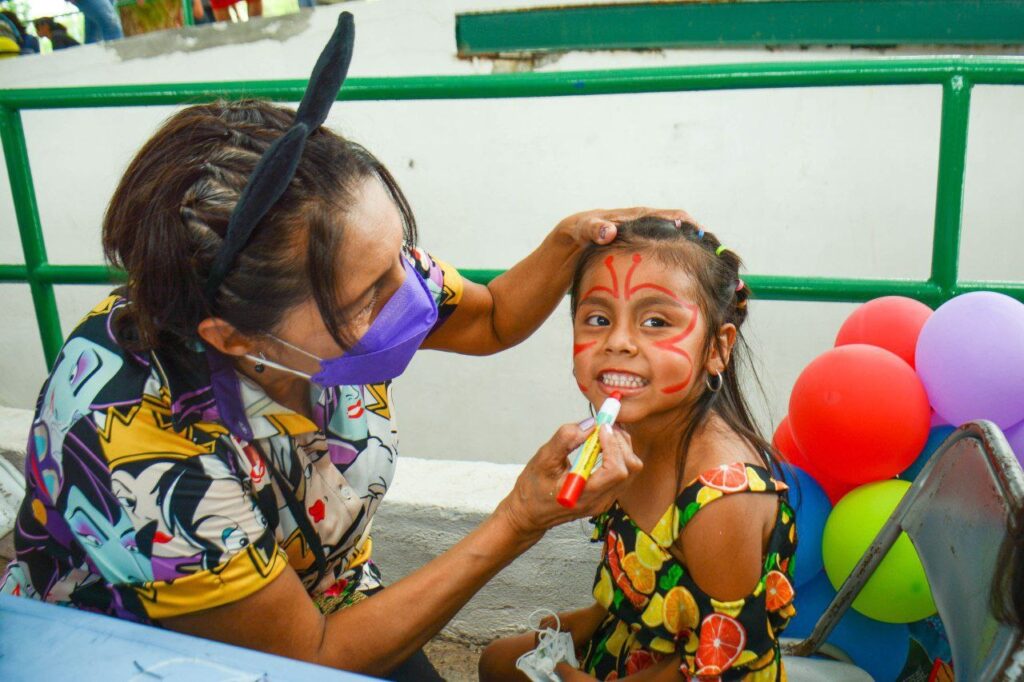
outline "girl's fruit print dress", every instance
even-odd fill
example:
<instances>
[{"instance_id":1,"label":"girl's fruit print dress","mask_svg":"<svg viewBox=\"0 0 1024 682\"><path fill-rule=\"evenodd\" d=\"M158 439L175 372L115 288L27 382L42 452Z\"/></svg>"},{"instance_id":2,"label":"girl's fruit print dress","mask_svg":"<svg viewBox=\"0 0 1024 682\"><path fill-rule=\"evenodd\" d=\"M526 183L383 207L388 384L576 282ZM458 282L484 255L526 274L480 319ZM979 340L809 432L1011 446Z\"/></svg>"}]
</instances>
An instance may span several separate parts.
<instances>
[{"instance_id":1,"label":"girl's fruit print dress","mask_svg":"<svg viewBox=\"0 0 1024 682\"><path fill-rule=\"evenodd\" d=\"M688 679L724 681L741 680L752 682L786 680L777 638L795 612L792 605L794 592L791 582L796 541L794 513L788 503L785 484L772 479L765 467L733 462L705 472L687 486L649 534L640 529L618 504L596 518L594 540L605 544L593 591L595 600L610 612L583 650L582 669L602 680L614 680L636 673L664 657L678 653L682 659L680 671ZM704 593L669 550L687 523L705 506L729 494L752 492L777 495L780 501L775 525L769 540L761 578L753 592L742 600L721 602Z\"/></svg>"}]
</instances>

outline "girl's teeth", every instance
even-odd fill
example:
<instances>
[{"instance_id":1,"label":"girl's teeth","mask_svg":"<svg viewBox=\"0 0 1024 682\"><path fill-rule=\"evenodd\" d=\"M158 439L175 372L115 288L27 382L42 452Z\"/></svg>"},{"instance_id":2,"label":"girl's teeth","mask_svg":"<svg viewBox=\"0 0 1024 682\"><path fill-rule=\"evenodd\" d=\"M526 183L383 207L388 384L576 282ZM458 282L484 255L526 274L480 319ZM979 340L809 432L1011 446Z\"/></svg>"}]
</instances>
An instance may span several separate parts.
<instances>
[{"instance_id":1,"label":"girl's teeth","mask_svg":"<svg viewBox=\"0 0 1024 682\"><path fill-rule=\"evenodd\" d=\"M611 373L606 373L601 376L601 380L604 384L612 387L639 388L644 386L647 382L643 379L634 375Z\"/></svg>"}]
</instances>

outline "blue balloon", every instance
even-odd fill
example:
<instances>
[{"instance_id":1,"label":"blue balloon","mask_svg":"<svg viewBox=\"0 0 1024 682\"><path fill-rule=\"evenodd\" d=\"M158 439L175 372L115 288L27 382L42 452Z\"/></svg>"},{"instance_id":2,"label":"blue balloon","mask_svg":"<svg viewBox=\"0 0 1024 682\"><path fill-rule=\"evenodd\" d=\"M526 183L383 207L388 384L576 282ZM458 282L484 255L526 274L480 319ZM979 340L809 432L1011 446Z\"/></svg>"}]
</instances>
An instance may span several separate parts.
<instances>
[{"instance_id":1,"label":"blue balloon","mask_svg":"<svg viewBox=\"0 0 1024 682\"><path fill-rule=\"evenodd\" d=\"M826 641L846 653L855 664L868 673L878 682L894 682L905 666L910 648L909 627L905 624L891 624L873 620L848 608ZM794 603L796 613L783 633L785 637L802 639L809 636L821 615L837 594L823 571L812 580L796 591Z\"/></svg>"},{"instance_id":2,"label":"blue balloon","mask_svg":"<svg viewBox=\"0 0 1024 682\"><path fill-rule=\"evenodd\" d=\"M782 476L789 487L789 501L795 512L797 535L797 549L794 559L795 563L794 586L798 587L812 579L823 570L822 547L823 530L832 507L826 494L818 483L807 473L796 467L783 467Z\"/></svg>"},{"instance_id":3,"label":"blue balloon","mask_svg":"<svg viewBox=\"0 0 1024 682\"><path fill-rule=\"evenodd\" d=\"M941 425L933 428L929 431L929 435L925 445L922 451L912 464L900 474L899 479L913 481L917 476L934 453L943 442L956 430L955 427L948 425Z\"/></svg>"}]
</instances>

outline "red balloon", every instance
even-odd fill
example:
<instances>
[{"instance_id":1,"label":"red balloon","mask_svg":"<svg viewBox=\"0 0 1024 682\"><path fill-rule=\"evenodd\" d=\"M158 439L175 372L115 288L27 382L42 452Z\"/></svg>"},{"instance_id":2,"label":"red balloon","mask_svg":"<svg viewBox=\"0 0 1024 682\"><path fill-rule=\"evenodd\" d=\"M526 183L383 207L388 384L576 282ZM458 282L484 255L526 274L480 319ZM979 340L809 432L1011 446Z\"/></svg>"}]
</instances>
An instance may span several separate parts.
<instances>
[{"instance_id":1,"label":"red balloon","mask_svg":"<svg viewBox=\"0 0 1024 682\"><path fill-rule=\"evenodd\" d=\"M897 356L889 351L871 345L851 344L829 350L810 363L799 376L790 397L789 419L795 441L822 479L856 485L891 478L901 472L915 460L927 440L931 411L923 385L912 368Z\"/></svg>"},{"instance_id":2,"label":"red balloon","mask_svg":"<svg viewBox=\"0 0 1024 682\"><path fill-rule=\"evenodd\" d=\"M811 462L800 450L793 436L788 415L780 421L773 437L772 444L788 464L800 468L810 476L821 486L833 505L841 499L846 493L855 488L857 484L850 484L826 478L815 470Z\"/></svg>"},{"instance_id":3,"label":"red balloon","mask_svg":"<svg viewBox=\"0 0 1024 682\"><path fill-rule=\"evenodd\" d=\"M860 486L857 485L829 479L820 478L814 479L823 489L833 506L839 502L847 493Z\"/></svg>"},{"instance_id":4,"label":"red balloon","mask_svg":"<svg viewBox=\"0 0 1024 682\"><path fill-rule=\"evenodd\" d=\"M913 299L899 296L888 296L872 300L860 306L849 316L840 329L835 342L836 347L852 344L866 344L881 347L894 353L906 361L911 367L915 367L915 353L918 337L924 324L933 311L926 305Z\"/></svg>"},{"instance_id":5,"label":"red balloon","mask_svg":"<svg viewBox=\"0 0 1024 682\"><path fill-rule=\"evenodd\" d=\"M789 417L785 416L780 422L773 436L772 444L781 455L787 463L803 470L814 478L817 478L810 461L800 450L792 434Z\"/></svg>"}]
</instances>

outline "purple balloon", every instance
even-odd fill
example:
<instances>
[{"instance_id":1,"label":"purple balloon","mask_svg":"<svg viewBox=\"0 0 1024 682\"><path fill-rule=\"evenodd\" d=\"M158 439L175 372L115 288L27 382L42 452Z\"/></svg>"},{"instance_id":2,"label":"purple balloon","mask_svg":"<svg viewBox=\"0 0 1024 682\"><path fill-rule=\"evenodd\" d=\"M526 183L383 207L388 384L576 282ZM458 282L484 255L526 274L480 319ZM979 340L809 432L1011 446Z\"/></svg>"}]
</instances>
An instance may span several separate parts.
<instances>
[{"instance_id":1,"label":"purple balloon","mask_svg":"<svg viewBox=\"0 0 1024 682\"><path fill-rule=\"evenodd\" d=\"M951 424L958 425L975 419L988 419L1004 429L1024 420L1024 304L1008 296L992 292L973 292L956 297L938 308L924 325L918 340L915 357L916 367L934 410Z\"/></svg>"}]
</instances>

